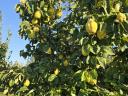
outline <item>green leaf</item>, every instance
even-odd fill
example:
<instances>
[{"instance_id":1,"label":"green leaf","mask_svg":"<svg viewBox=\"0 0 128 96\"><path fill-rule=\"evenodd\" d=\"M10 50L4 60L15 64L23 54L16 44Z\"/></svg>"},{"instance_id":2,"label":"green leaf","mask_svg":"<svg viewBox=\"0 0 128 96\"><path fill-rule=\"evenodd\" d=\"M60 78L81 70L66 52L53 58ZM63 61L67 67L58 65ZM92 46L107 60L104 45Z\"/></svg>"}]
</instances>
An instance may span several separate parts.
<instances>
[{"instance_id":1,"label":"green leaf","mask_svg":"<svg viewBox=\"0 0 128 96\"><path fill-rule=\"evenodd\" d=\"M83 70L78 70L78 71L74 73L74 79L79 81L81 79L82 71Z\"/></svg>"},{"instance_id":2,"label":"green leaf","mask_svg":"<svg viewBox=\"0 0 128 96\"><path fill-rule=\"evenodd\" d=\"M44 11L47 11L48 10L48 6L46 5L43 7Z\"/></svg>"},{"instance_id":3,"label":"green leaf","mask_svg":"<svg viewBox=\"0 0 128 96\"><path fill-rule=\"evenodd\" d=\"M25 20L26 21L21 22L20 26L21 28L28 27L29 29L30 25L29 21Z\"/></svg>"},{"instance_id":4,"label":"green leaf","mask_svg":"<svg viewBox=\"0 0 128 96\"><path fill-rule=\"evenodd\" d=\"M44 5L44 1L41 1L40 3L40 7L41 9Z\"/></svg>"},{"instance_id":5,"label":"green leaf","mask_svg":"<svg viewBox=\"0 0 128 96\"><path fill-rule=\"evenodd\" d=\"M71 96L76 96L76 89L77 88L73 87L71 89Z\"/></svg>"},{"instance_id":6,"label":"green leaf","mask_svg":"<svg viewBox=\"0 0 128 96\"><path fill-rule=\"evenodd\" d=\"M72 10L73 9L77 8L77 3L76 2L72 2L71 5Z\"/></svg>"},{"instance_id":7,"label":"green leaf","mask_svg":"<svg viewBox=\"0 0 128 96\"><path fill-rule=\"evenodd\" d=\"M84 38L82 37L79 42L81 46L82 45L83 45Z\"/></svg>"},{"instance_id":8,"label":"green leaf","mask_svg":"<svg viewBox=\"0 0 128 96\"><path fill-rule=\"evenodd\" d=\"M26 3L26 6L29 14L32 14L31 8L29 3Z\"/></svg>"},{"instance_id":9,"label":"green leaf","mask_svg":"<svg viewBox=\"0 0 128 96\"><path fill-rule=\"evenodd\" d=\"M92 46L93 45L96 45L97 43L97 41L91 41Z\"/></svg>"},{"instance_id":10,"label":"green leaf","mask_svg":"<svg viewBox=\"0 0 128 96\"><path fill-rule=\"evenodd\" d=\"M89 59L90 62L89 63L93 65L96 65L97 64L97 60L96 56L91 56L90 61Z\"/></svg>"},{"instance_id":11,"label":"green leaf","mask_svg":"<svg viewBox=\"0 0 128 96\"><path fill-rule=\"evenodd\" d=\"M2 80L6 79L6 78L8 75L8 73L7 73L3 75L1 79Z\"/></svg>"},{"instance_id":12,"label":"green leaf","mask_svg":"<svg viewBox=\"0 0 128 96\"><path fill-rule=\"evenodd\" d=\"M24 10L20 8L20 12L19 10L21 16L23 16L24 11L22 11Z\"/></svg>"},{"instance_id":13,"label":"green leaf","mask_svg":"<svg viewBox=\"0 0 128 96\"><path fill-rule=\"evenodd\" d=\"M52 82L57 76L55 74L51 74L48 79L49 82Z\"/></svg>"},{"instance_id":14,"label":"green leaf","mask_svg":"<svg viewBox=\"0 0 128 96\"><path fill-rule=\"evenodd\" d=\"M85 72L83 72L81 76L81 81L85 81Z\"/></svg>"},{"instance_id":15,"label":"green leaf","mask_svg":"<svg viewBox=\"0 0 128 96\"><path fill-rule=\"evenodd\" d=\"M120 50L123 52L128 48L127 45L123 45L125 46L120 47Z\"/></svg>"},{"instance_id":16,"label":"green leaf","mask_svg":"<svg viewBox=\"0 0 128 96\"><path fill-rule=\"evenodd\" d=\"M90 73L93 79L97 79L98 75L97 71L95 70L97 69L94 69L90 71Z\"/></svg>"},{"instance_id":17,"label":"green leaf","mask_svg":"<svg viewBox=\"0 0 128 96\"><path fill-rule=\"evenodd\" d=\"M18 84L19 80L18 78L15 78L14 83L17 84Z\"/></svg>"},{"instance_id":18,"label":"green leaf","mask_svg":"<svg viewBox=\"0 0 128 96\"><path fill-rule=\"evenodd\" d=\"M86 46L84 46L86 47L82 46L81 51L83 56L85 56L89 55L90 51L89 50Z\"/></svg>"},{"instance_id":19,"label":"green leaf","mask_svg":"<svg viewBox=\"0 0 128 96\"><path fill-rule=\"evenodd\" d=\"M89 62L90 60L90 56L87 56L86 60L86 64L87 64L91 63Z\"/></svg>"},{"instance_id":20,"label":"green leaf","mask_svg":"<svg viewBox=\"0 0 128 96\"><path fill-rule=\"evenodd\" d=\"M94 69L90 70L84 70L81 76L81 81L87 82L88 83L92 85L93 85L97 84L97 80L98 74L96 70Z\"/></svg>"},{"instance_id":21,"label":"green leaf","mask_svg":"<svg viewBox=\"0 0 128 96\"><path fill-rule=\"evenodd\" d=\"M83 70L79 70L75 72L74 75L80 74L82 71Z\"/></svg>"},{"instance_id":22,"label":"green leaf","mask_svg":"<svg viewBox=\"0 0 128 96\"><path fill-rule=\"evenodd\" d=\"M9 82L9 86L12 87L15 83L15 81L14 80L10 80Z\"/></svg>"},{"instance_id":23,"label":"green leaf","mask_svg":"<svg viewBox=\"0 0 128 96\"><path fill-rule=\"evenodd\" d=\"M109 55L115 55L113 51L111 46L104 46L103 49L104 50L104 54Z\"/></svg>"},{"instance_id":24,"label":"green leaf","mask_svg":"<svg viewBox=\"0 0 128 96\"><path fill-rule=\"evenodd\" d=\"M26 86L21 87L18 91L19 92L23 92L29 90Z\"/></svg>"},{"instance_id":25,"label":"green leaf","mask_svg":"<svg viewBox=\"0 0 128 96\"><path fill-rule=\"evenodd\" d=\"M3 94L6 95L8 92L9 91L8 88L4 90Z\"/></svg>"},{"instance_id":26,"label":"green leaf","mask_svg":"<svg viewBox=\"0 0 128 96\"><path fill-rule=\"evenodd\" d=\"M92 46L89 44L88 43L87 47L91 53L95 54L95 52L93 48L93 46Z\"/></svg>"},{"instance_id":27,"label":"green leaf","mask_svg":"<svg viewBox=\"0 0 128 96\"><path fill-rule=\"evenodd\" d=\"M90 78L90 75L86 69L85 72L84 70L81 76L81 81L89 82Z\"/></svg>"},{"instance_id":28,"label":"green leaf","mask_svg":"<svg viewBox=\"0 0 128 96\"><path fill-rule=\"evenodd\" d=\"M4 74L1 72L0 73L0 78L2 78Z\"/></svg>"},{"instance_id":29,"label":"green leaf","mask_svg":"<svg viewBox=\"0 0 128 96\"><path fill-rule=\"evenodd\" d=\"M33 89L29 91L26 96L29 95L34 92L34 89Z\"/></svg>"},{"instance_id":30,"label":"green leaf","mask_svg":"<svg viewBox=\"0 0 128 96\"><path fill-rule=\"evenodd\" d=\"M94 47L93 45L93 50L95 54L98 54L100 52L101 48L100 46L96 45Z\"/></svg>"},{"instance_id":31,"label":"green leaf","mask_svg":"<svg viewBox=\"0 0 128 96\"><path fill-rule=\"evenodd\" d=\"M106 58L102 57L96 57L98 61L98 62L102 68L105 68L105 65L107 62Z\"/></svg>"},{"instance_id":32,"label":"green leaf","mask_svg":"<svg viewBox=\"0 0 128 96\"><path fill-rule=\"evenodd\" d=\"M22 76L21 73L18 77L19 81L22 81Z\"/></svg>"},{"instance_id":33,"label":"green leaf","mask_svg":"<svg viewBox=\"0 0 128 96\"><path fill-rule=\"evenodd\" d=\"M70 29L69 33L70 31L70 34L73 34L75 30L75 28L71 28L73 29Z\"/></svg>"},{"instance_id":34,"label":"green leaf","mask_svg":"<svg viewBox=\"0 0 128 96\"><path fill-rule=\"evenodd\" d=\"M17 4L15 7L16 12L19 12L20 10L20 4Z\"/></svg>"}]
</instances>

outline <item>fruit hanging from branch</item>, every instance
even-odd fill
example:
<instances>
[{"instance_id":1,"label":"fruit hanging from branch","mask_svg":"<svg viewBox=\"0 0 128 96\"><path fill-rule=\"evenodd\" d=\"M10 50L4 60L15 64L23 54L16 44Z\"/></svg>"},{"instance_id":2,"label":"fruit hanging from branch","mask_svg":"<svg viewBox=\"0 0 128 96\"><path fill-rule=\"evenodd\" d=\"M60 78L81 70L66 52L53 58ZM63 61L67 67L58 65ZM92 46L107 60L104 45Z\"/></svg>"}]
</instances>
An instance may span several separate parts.
<instances>
[{"instance_id":1,"label":"fruit hanging from branch","mask_svg":"<svg viewBox=\"0 0 128 96\"><path fill-rule=\"evenodd\" d=\"M53 16L55 13L55 11L53 7L50 7L48 10L48 14L51 16Z\"/></svg>"},{"instance_id":2,"label":"fruit hanging from branch","mask_svg":"<svg viewBox=\"0 0 128 96\"><path fill-rule=\"evenodd\" d=\"M121 23L125 21L126 21L126 15L123 13L119 13L118 12L117 17L116 19L120 21L118 22L122 22Z\"/></svg>"},{"instance_id":3,"label":"fruit hanging from branch","mask_svg":"<svg viewBox=\"0 0 128 96\"><path fill-rule=\"evenodd\" d=\"M89 18L85 26L86 28L86 33L87 31L89 35L94 35L97 31L98 25L96 21L94 19L90 18Z\"/></svg>"},{"instance_id":4,"label":"fruit hanging from branch","mask_svg":"<svg viewBox=\"0 0 128 96\"><path fill-rule=\"evenodd\" d=\"M32 23L33 25L38 24L38 19L34 19L36 18L32 19Z\"/></svg>"},{"instance_id":5,"label":"fruit hanging from branch","mask_svg":"<svg viewBox=\"0 0 128 96\"><path fill-rule=\"evenodd\" d=\"M58 75L60 71L57 67L54 71L54 74L57 75Z\"/></svg>"},{"instance_id":6,"label":"fruit hanging from branch","mask_svg":"<svg viewBox=\"0 0 128 96\"><path fill-rule=\"evenodd\" d=\"M39 19L40 19L42 15L41 12L42 11L37 10L34 14L34 18Z\"/></svg>"},{"instance_id":7,"label":"fruit hanging from branch","mask_svg":"<svg viewBox=\"0 0 128 96\"><path fill-rule=\"evenodd\" d=\"M65 67L69 65L69 63L67 59L64 60L64 65Z\"/></svg>"},{"instance_id":8,"label":"fruit hanging from branch","mask_svg":"<svg viewBox=\"0 0 128 96\"><path fill-rule=\"evenodd\" d=\"M107 34L106 33L106 29L105 31L106 27L105 29L106 25L104 23L100 23L99 26L100 24L99 29L97 32L97 37L100 41L101 40L105 38Z\"/></svg>"},{"instance_id":9,"label":"fruit hanging from branch","mask_svg":"<svg viewBox=\"0 0 128 96\"><path fill-rule=\"evenodd\" d=\"M30 82L27 78L24 82L24 86L28 87L30 84Z\"/></svg>"},{"instance_id":10,"label":"fruit hanging from branch","mask_svg":"<svg viewBox=\"0 0 128 96\"><path fill-rule=\"evenodd\" d=\"M57 18L60 18L63 14L62 10L63 9L59 8L56 10L56 14Z\"/></svg>"},{"instance_id":11,"label":"fruit hanging from branch","mask_svg":"<svg viewBox=\"0 0 128 96\"><path fill-rule=\"evenodd\" d=\"M35 26L34 26L33 30L35 33L40 31L39 27Z\"/></svg>"}]
</instances>

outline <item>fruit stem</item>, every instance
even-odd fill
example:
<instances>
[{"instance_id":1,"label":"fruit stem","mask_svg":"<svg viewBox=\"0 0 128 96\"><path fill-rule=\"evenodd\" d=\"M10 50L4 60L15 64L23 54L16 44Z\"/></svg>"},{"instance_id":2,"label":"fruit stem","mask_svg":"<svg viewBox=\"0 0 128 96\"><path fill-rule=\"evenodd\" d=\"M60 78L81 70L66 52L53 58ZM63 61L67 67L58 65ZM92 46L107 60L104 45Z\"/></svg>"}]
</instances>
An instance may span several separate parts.
<instances>
[{"instance_id":1,"label":"fruit stem","mask_svg":"<svg viewBox=\"0 0 128 96\"><path fill-rule=\"evenodd\" d=\"M108 3L107 2L109 1L106 0L104 1L105 3L103 7L105 13L108 17L108 10L107 12Z\"/></svg>"},{"instance_id":2,"label":"fruit stem","mask_svg":"<svg viewBox=\"0 0 128 96\"><path fill-rule=\"evenodd\" d=\"M99 31L101 31L102 30L103 22L100 23Z\"/></svg>"},{"instance_id":3,"label":"fruit stem","mask_svg":"<svg viewBox=\"0 0 128 96\"><path fill-rule=\"evenodd\" d=\"M123 24L121 22L121 25L125 32L128 32L125 28Z\"/></svg>"},{"instance_id":4,"label":"fruit stem","mask_svg":"<svg viewBox=\"0 0 128 96\"><path fill-rule=\"evenodd\" d=\"M108 16L108 14L106 6L103 7L103 8L106 15Z\"/></svg>"}]
</instances>

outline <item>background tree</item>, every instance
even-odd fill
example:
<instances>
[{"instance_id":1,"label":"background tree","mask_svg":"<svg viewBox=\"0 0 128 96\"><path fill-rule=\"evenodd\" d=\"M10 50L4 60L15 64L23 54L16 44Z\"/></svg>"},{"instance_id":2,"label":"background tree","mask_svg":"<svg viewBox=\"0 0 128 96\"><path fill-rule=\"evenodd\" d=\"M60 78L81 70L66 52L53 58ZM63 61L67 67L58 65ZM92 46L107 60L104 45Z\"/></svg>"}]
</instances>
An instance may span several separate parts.
<instances>
[{"instance_id":1,"label":"background tree","mask_svg":"<svg viewBox=\"0 0 128 96\"><path fill-rule=\"evenodd\" d=\"M0 13L0 51L1 49L0 54L0 63L1 61L0 70L4 69L2 68L5 67L6 62L5 61L6 54L7 50L7 44L2 42L2 32L1 31L2 27L1 24L2 26L1 19L2 21L1 10Z\"/></svg>"},{"instance_id":2,"label":"background tree","mask_svg":"<svg viewBox=\"0 0 128 96\"><path fill-rule=\"evenodd\" d=\"M11 34L12 33L8 32L8 36L5 42L2 42L2 30L1 32L2 26L2 15L0 11L0 96L22 96L22 92L23 94L22 90L27 90L29 89L25 86L27 85L26 82L27 79L23 73L24 73L24 71L23 66L22 66L17 62L13 64L10 62L9 62L7 54L8 52L8 46L10 39ZM30 89L27 93L30 91L31 91Z\"/></svg>"}]
</instances>

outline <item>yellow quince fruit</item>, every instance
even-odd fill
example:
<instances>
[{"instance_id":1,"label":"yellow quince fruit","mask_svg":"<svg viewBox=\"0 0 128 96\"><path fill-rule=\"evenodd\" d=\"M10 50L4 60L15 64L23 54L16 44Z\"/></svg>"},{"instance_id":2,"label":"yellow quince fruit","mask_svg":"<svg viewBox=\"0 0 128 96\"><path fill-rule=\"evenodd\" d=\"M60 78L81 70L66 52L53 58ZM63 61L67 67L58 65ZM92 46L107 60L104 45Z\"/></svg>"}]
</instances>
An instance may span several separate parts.
<instances>
[{"instance_id":1,"label":"yellow quince fruit","mask_svg":"<svg viewBox=\"0 0 128 96\"><path fill-rule=\"evenodd\" d=\"M55 11L53 7L50 7L48 10L49 15L51 15L51 16L55 14Z\"/></svg>"},{"instance_id":2,"label":"yellow quince fruit","mask_svg":"<svg viewBox=\"0 0 128 96\"><path fill-rule=\"evenodd\" d=\"M27 78L24 82L24 86L28 87L30 84L30 82Z\"/></svg>"},{"instance_id":3,"label":"yellow quince fruit","mask_svg":"<svg viewBox=\"0 0 128 96\"><path fill-rule=\"evenodd\" d=\"M34 32L39 32L40 31L39 27L35 26L33 29Z\"/></svg>"},{"instance_id":4,"label":"yellow quince fruit","mask_svg":"<svg viewBox=\"0 0 128 96\"><path fill-rule=\"evenodd\" d=\"M65 60L64 61L64 65L65 67L69 65L69 63L67 59Z\"/></svg>"},{"instance_id":5,"label":"yellow quince fruit","mask_svg":"<svg viewBox=\"0 0 128 96\"><path fill-rule=\"evenodd\" d=\"M41 12L42 11L37 10L34 14L34 18L39 19L40 19L42 15Z\"/></svg>"},{"instance_id":6,"label":"yellow quince fruit","mask_svg":"<svg viewBox=\"0 0 128 96\"><path fill-rule=\"evenodd\" d=\"M92 85L96 85L97 84L97 80L95 79L91 79L90 82L87 82Z\"/></svg>"},{"instance_id":7,"label":"yellow quince fruit","mask_svg":"<svg viewBox=\"0 0 128 96\"><path fill-rule=\"evenodd\" d=\"M57 75L58 75L60 71L57 67L54 71L54 74Z\"/></svg>"},{"instance_id":8,"label":"yellow quince fruit","mask_svg":"<svg viewBox=\"0 0 128 96\"><path fill-rule=\"evenodd\" d=\"M56 15L59 19L63 14L62 9L60 8L56 10Z\"/></svg>"},{"instance_id":9,"label":"yellow quince fruit","mask_svg":"<svg viewBox=\"0 0 128 96\"><path fill-rule=\"evenodd\" d=\"M86 27L86 31L87 31L89 35L92 35L96 33L97 31L98 26L96 21L94 19L90 18L90 20L89 18L85 26Z\"/></svg>"},{"instance_id":10,"label":"yellow quince fruit","mask_svg":"<svg viewBox=\"0 0 128 96\"><path fill-rule=\"evenodd\" d=\"M49 47L47 51L47 54L52 54L52 49Z\"/></svg>"},{"instance_id":11,"label":"yellow quince fruit","mask_svg":"<svg viewBox=\"0 0 128 96\"><path fill-rule=\"evenodd\" d=\"M34 19L36 18L32 19L32 24L34 24L34 25L38 23L38 19Z\"/></svg>"},{"instance_id":12,"label":"yellow quince fruit","mask_svg":"<svg viewBox=\"0 0 128 96\"><path fill-rule=\"evenodd\" d=\"M126 15L123 13L119 13L118 12L117 17L116 19L120 21L118 22L122 22L126 21Z\"/></svg>"}]
</instances>

